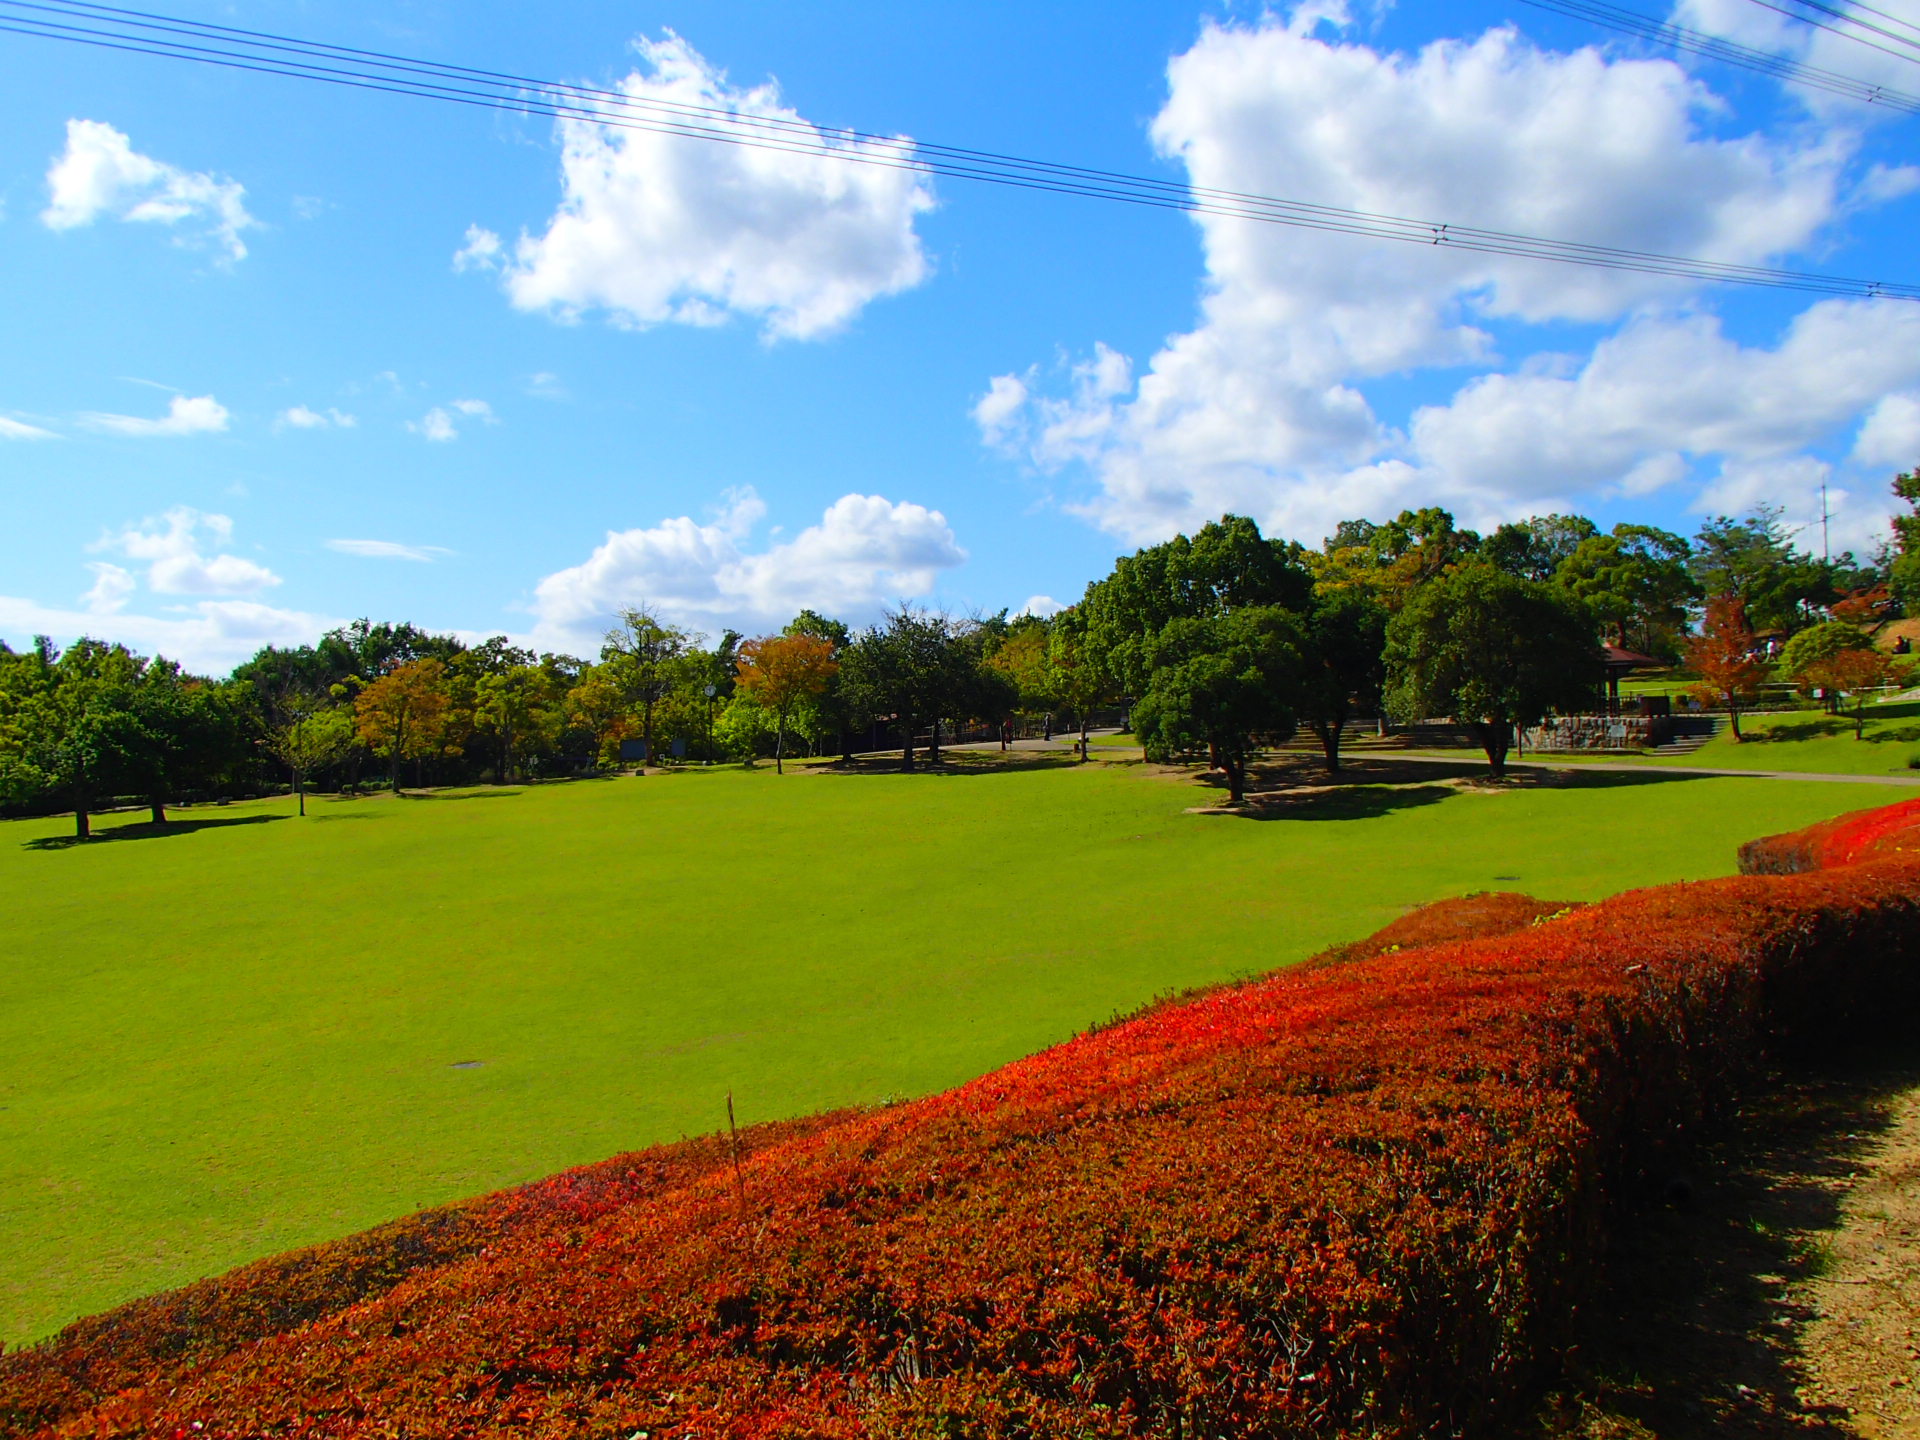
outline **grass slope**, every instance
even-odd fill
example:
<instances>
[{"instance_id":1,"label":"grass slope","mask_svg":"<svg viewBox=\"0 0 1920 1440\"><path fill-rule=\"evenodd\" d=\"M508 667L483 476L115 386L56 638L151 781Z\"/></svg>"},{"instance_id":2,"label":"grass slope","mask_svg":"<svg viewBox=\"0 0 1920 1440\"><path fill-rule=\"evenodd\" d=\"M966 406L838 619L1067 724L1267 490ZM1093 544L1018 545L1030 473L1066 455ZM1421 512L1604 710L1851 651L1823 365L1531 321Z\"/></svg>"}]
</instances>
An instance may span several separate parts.
<instances>
[{"instance_id":1,"label":"grass slope","mask_svg":"<svg viewBox=\"0 0 1920 1440\"><path fill-rule=\"evenodd\" d=\"M1870 707L1862 739L1855 741L1852 719L1807 711L1742 717L1743 742L1735 743L1728 728L1691 755L1676 757L1657 757L1648 764L1694 765L1708 768L1774 770L1808 773L1913 775L1908 762L1920 754L1920 703L1908 701Z\"/></svg>"},{"instance_id":2,"label":"grass slope","mask_svg":"<svg viewBox=\"0 0 1920 1440\"><path fill-rule=\"evenodd\" d=\"M787 775L735 771L316 805L304 822L283 802L191 812L164 836L110 819L104 828L129 838L67 848L59 820L0 824L0 893L7 897L8 964L0 968L0 1337L14 1344L123 1299L434 1204L721 1123L729 1087L746 1122L945 1087L1170 989L1265 969L1376 929L1415 903L1501 885L1576 900L1658 881L1730 873L1738 841L1897 797L1834 785L1581 774L1556 787L1470 795L1438 785L1358 786L1265 822L1184 814L1200 795L1129 766L1041 766L948 775Z\"/></svg>"}]
</instances>

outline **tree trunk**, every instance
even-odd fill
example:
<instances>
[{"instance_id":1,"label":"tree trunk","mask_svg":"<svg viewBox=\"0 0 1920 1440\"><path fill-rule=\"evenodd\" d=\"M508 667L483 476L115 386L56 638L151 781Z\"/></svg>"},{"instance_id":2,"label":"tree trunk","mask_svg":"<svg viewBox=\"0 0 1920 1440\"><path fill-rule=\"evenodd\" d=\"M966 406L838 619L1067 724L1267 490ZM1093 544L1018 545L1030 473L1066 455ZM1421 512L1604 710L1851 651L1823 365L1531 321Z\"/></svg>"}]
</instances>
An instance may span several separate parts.
<instances>
[{"instance_id":1,"label":"tree trunk","mask_svg":"<svg viewBox=\"0 0 1920 1440\"><path fill-rule=\"evenodd\" d=\"M850 730L843 726L839 730L842 763L850 765L854 762L854 756L852 734Z\"/></svg>"},{"instance_id":2,"label":"tree trunk","mask_svg":"<svg viewBox=\"0 0 1920 1440\"><path fill-rule=\"evenodd\" d=\"M1335 774L1340 773L1340 747L1342 735L1342 725L1338 723L1330 724L1322 719L1309 722L1311 727L1320 741L1328 771Z\"/></svg>"},{"instance_id":3,"label":"tree trunk","mask_svg":"<svg viewBox=\"0 0 1920 1440\"><path fill-rule=\"evenodd\" d=\"M1230 804L1237 805L1243 803L1245 786L1245 766L1243 761L1222 758L1221 765L1228 779Z\"/></svg>"},{"instance_id":4,"label":"tree trunk","mask_svg":"<svg viewBox=\"0 0 1920 1440\"><path fill-rule=\"evenodd\" d=\"M1742 743L1744 738L1740 728L1738 704L1730 694L1728 700L1728 708L1732 737L1735 743Z\"/></svg>"},{"instance_id":5,"label":"tree trunk","mask_svg":"<svg viewBox=\"0 0 1920 1440\"><path fill-rule=\"evenodd\" d=\"M776 735L776 774L783 774L784 740L784 716L779 716L777 720Z\"/></svg>"},{"instance_id":6,"label":"tree trunk","mask_svg":"<svg viewBox=\"0 0 1920 1440\"><path fill-rule=\"evenodd\" d=\"M905 743L903 753L903 771L910 772L914 770L914 753L913 730L909 725L905 732Z\"/></svg>"},{"instance_id":7,"label":"tree trunk","mask_svg":"<svg viewBox=\"0 0 1920 1440\"><path fill-rule=\"evenodd\" d=\"M84 841L90 839L90 832L89 796L83 790L76 793L75 806L75 835L77 840Z\"/></svg>"},{"instance_id":8,"label":"tree trunk","mask_svg":"<svg viewBox=\"0 0 1920 1440\"><path fill-rule=\"evenodd\" d=\"M1488 758L1491 776L1502 779L1506 773L1506 759L1511 742L1512 726L1503 722L1475 722L1474 727L1481 739L1482 747Z\"/></svg>"},{"instance_id":9,"label":"tree trunk","mask_svg":"<svg viewBox=\"0 0 1920 1440\"><path fill-rule=\"evenodd\" d=\"M163 825L167 823L166 804L164 795L157 793L150 795L150 813L151 823L155 825Z\"/></svg>"},{"instance_id":10,"label":"tree trunk","mask_svg":"<svg viewBox=\"0 0 1920 1440\"><path fill-rule=\"evenodd\" d=\"M305 797L302 771L296 767L293 772L294 789L297 797L298 813L301 817L305 817Z\"/></svg>"}]
</instances>

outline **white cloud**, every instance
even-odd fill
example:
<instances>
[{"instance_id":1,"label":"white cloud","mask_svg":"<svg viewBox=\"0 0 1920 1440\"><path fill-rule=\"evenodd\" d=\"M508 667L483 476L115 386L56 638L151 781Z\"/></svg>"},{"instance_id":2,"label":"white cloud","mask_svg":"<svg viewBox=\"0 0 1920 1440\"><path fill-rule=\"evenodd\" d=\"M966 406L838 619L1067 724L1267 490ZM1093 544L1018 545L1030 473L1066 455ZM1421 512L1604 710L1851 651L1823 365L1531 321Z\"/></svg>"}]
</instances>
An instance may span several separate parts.
<instances>
[{"instance_id":1,"label":"white cloud","mask_svg":"<svg viewBox=\"0 0 1920 1440\"><path fill-rule=\"evenodd\" d=\"M177 395L171 400L167 416L157 419L96 412L81 414L80 420L91 428L131 438L173 438L205 433L219 433L229 429L230 412L211 396L189 397Z\"/></svg>"},{"instance_id":2,"label":"white cloud","mask_svg":"<svg viewBox=\"0 0 1920 1440\"><path fill-rule=\"evenodd\" d=\"M1743 0L1678 0L1671 13L1674 23L1853 79L1909 94L1916 90L1910 58L1865 46L1829 30L1791 22L1779 11ZM1866 104L1806 86L1787 86L1813 114L1828 118L1841 117L1854 122L1896 118L1900 113L1881 105ZM1901 15L1908 25L1920 20L1920 13L1902 0L1879 0L1879 7ZM1870 35L1862 37L1880 46L1886 43Z\"/></svg>"},{"instance_id":3,"label":"white cloud","mask_svg":"<svg viewBox=\"0 0 1920 1440\"><path fill-rule=\"evenodd\" d=\"M46 429L0 415L0 440L13 441L29 441L53 439L59 438L55 433Z\"/></svg>"},{"instance_id":4,"label":"white cloud","mask_svg":"<svg viewBox=\"0 0 1920 1440\"><path fill-rule=\"evenodd\" d=\"M646 326L669 322L713 326L736 314L760 321L766 339L817 337L842 328L871 300L919 285L930 270L914 225L934 201L925 172L608 127L587 120L561 122L563 199L542 235L523 234L510 251L492 231L472 226L455 260L456 269L498 269L513 305L569 318L602 309L619 325ZM792 134L839 152L900 158L911 142L831 140L782 103L776 84L740 89L670 31L663 39L638 42L643 65L618 86L631 99L710 108L782 123Z\"/></svg>"},{"instance_id":5,"label":"white cloud","mask_svg":"<svg viewBox=\"0 0 1920 1440\"><path fill-rule=\"evenodd\" d=\"M183 506L104 536L91 549L118 553L131 560L146 562L146 584L154 593L190 595L246 595L281 584L280 577L258 563L227 553L203 554L203 546L217 551L231 540L232 521L225 515L205 513Z\"/></svg>"},{"instance_id":6,"label":"white cloud","mask_svg":"<svg viewBox=\"0 0 1920 1440\"><path fill-rule=\"evenodd\" d=\"M101 122L72 119L67 122L66 148L52 163L47 175L50 198L41 220L50 228L61 231L91 224L100 217L173 226L194 222L179 238L184 243L213 243L230 263L248 254L240 232L258 223L245 211L243 186L202 172L190 172L133 151L128 136Z\"/></svg>"},{"instance_id":7,"label":"white cloud","mask_svg":"<svg viewBox=\"0 0 1920 1440\"><path fill-rule=\"evenodd\" d=\"M93 562L86 567L95 577L94 585L80 598L89 610L97 614L113 614L122 609L137 587L135 577L123 567L107 562Z\"/></svg>"},{"instance_id":8,"label":"white cloud","mask_svg":"<svg viewBox=\"0 0 1920 1440\"><path fill-rule=\"evenodd\" d=\"M1905 302L1826 300L1796 317L1777 348L1744 347L1724 336L1717 321L1704 314L1673 319L1641 318L1602 342L1576 376L1496 374L1480 377L1461 389L1448 405L1421 408L1412 419L1412 448L1451 492L1531 499L1567 496L1621 481L1650 458L1674 453L1770 460L1828 439L1893 389L1920 382L1920 306ZM1681 467L1668 466L1666 473L1677 480Z\"/></svg>"},{"instance_id":9,"label":"white cloud","mask_svg":"<svg viewBox=\"0 0 1920 1440\"><path fill-rule=\"evenodd\" d=\"M1027 600L1015 614L1025 616L1029 615L1041 618L1050 618L1068 607L1047 595L1034 595Z\"/></svg>"},{"instance_id":10,"label":"white cloud","mask_svg":"<svg viewBox=\"0 0 1920 1440\"><path fill-rule=\"evenodd\" d=\"M242 600L198 601L177 617L158 617L118 612L107 614L42 606L30 600L0 595L0 635L16 646L28 643L35 634L48 634L62 647L84 636L119 642L144 653L166 655L197 673L223 674L267 644L285 647L310 643L344 621Z\"/></svg>"},{"instance_id":11,"label":"white cloud","mask_svg":"<svg viewBox=\"0 0 1920 1440\"><path fill-rule=\"evenodd\" d=\"M456 422L457 417L477 419L489 425L498 424L498 419L488 402L474 399L461 399L444 406L433 407L419 422L408 422L408 429L422 435L429 441L445 443L457 439L460 431Z\"/></svg>"},{"instance_id":12,"label":"white cloud","mask_svg":"<svg viewBox=\"0 0 1920 1440\"><path fill-rule=\"evenodd\" d=\"M1856 464L1872 469L1909 471L1920 468L1920 393L1907 392L1887 395L1869 413L1858 434L1851 457Z\"/></svg>"},{"instance_id":13,"label":"white cloud","mask_svg":"<svg viewBox=\"0 0 1920 1440\"><path fill-rule=\"evenodd\" d=\"M437 558L453 554L450 550L436 546L413 546L389 541L366 539L329 539L325 543L327 549L364 558L393 559L430 563Z\"/></svg>"},{"instance_id":14,"label":"white cloud","mask_svg":"<svg viewBox=\"0 0 1920 1440\"><path fill-rule=\"evenodd\" d=\"M1481 520L1604 479L1644 490L1673 480L1676 451L1739 441L1753 452L1847 418L1839 393L1857 408L1873 401L1869 376L1897 376L1905 362L1863 353L1892 323L1889 306L1813 307L1787 350L1841 358L1843 374L1798 376L1747 351L1745 400L1784 398L1785 410L1741 418L1703 393L1718 376L1686 373L1677 396L1623 380L1653 413L1637 416L1602 404L1603 358L1544 356L1473 383L1409 438L1375 413L1363 385L1433 367L1488 367L1496 359L1488 323L1610 322L1687 302L1687 287L1671 279L1304 231L1220 216L1199 216L1207 273L1197 327L1171 339L1134 375L1128 358L1104 347L1063 371L1002 374L973 409L983 440L1045 471L1083 465L1097 488L1074 510L1129 541L1151 541L1236 509L1284 533L1315 539L1341 517L1446 502ZM1213 25L1169 66L1170 98L1152 126L1156 143L1198 186L1740 263L1766 262L1807 245L1840 210L1855 139L1851 131L1806 126L1783 137L1724 133L1725 107L1673 62L1539 51L1508 28L1399 55L1309 34L1321 13L1296 12L1295 24ZM1607 454L1580 454L1518 399L1557 388L1588 396ZM1702 321L1659 319L1665 348L1717 359L1739 350ZM1515 450L1476 440L1467 412L1477 404L1509 426ZM1703 412L1690 428L1672 414L1691 404Z\"/></svg>"},{"instance_id":15,"label":"white cloud","mask_svg":"<svg viewBox=\"0 0 1920 1440\"><path fill-rule=\"evenodd\" d=\"M301 404L285 409L275 419L275 428L320 429L332 427L343 428L354 428L359 424L356 416L331 408L323 413Z\"/></svg>"},{"instance_id":16,"label":"white cloud","mask_svg":"<svg viewBox=\"0 0 1920 1440\"><path fill-rule=\"evenodd\" d=\"M966 557L943 514L916 504L857 494L844 495L825 510L819 523L757 551L748 548L755 528L765 516L765 504L749 489L729 492L722 512L704 525L684 515L647 528L612 532L584 563L545 577L535 590L536 633L542 646L591 650L620 607L648 601L684 623L712 626L733 623L746 630L783 621L805 606L851 619L873 614L888 601L924 596L933 589L941 572L963 563Z\"/></svg>"}]
</instances>

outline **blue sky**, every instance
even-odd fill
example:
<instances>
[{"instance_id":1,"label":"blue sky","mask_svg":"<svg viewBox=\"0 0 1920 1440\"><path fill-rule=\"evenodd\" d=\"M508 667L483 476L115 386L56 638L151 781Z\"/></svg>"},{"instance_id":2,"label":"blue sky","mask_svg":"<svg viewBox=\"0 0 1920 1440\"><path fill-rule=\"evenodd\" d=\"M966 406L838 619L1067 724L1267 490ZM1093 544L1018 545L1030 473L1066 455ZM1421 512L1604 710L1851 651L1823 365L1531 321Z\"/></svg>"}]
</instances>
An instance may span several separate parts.
<instances>
[{"instance_id":1,"label":"blue sky","mask_svg":"<svg viewBox=\"0 0 1920 1440\"><path fill-rule=\"evenodd\" d=\"M1869 544L1884 528L1890 474L1920 461L1920 305L1689 286L1002 190L827 161L792 162L522 119L0 34L0 478L12 523L0 530L0 639L97 634L216 669L360 614L586 652L613 607L647 599L704 631L773 629L803 603L860 620L905 597L966 611L1073 598L1120 553L1233 508L1313 544L1340 518L1441 502L1478 525L1558 507L1694 529L1702 515L1772 501L1804 524L1828 484L1836 543ZM1748 73L1673 58L1517 4L1278 10L1180 5L371 4L177 0L172 13L455 63L788 112L809 121L1559 238L1913 281L1915 121L1795 93ZM1685 0L1677 19L1883 83L1920 91L1920 67L1789 26L1746 0Z\"/></svg>"}]
</instances>

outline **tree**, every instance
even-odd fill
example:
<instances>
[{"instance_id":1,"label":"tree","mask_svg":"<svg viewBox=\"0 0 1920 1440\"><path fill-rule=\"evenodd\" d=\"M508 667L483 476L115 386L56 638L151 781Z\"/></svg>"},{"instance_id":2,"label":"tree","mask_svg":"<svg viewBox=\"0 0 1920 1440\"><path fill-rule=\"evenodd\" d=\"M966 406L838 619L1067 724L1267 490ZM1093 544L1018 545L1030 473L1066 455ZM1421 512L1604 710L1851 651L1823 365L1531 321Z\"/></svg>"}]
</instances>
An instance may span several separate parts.
<instances>
[{"instance_id":1,"label":"tree","mask_svg":"<svg viewBox=\"0 0 1920 1440\"><path fill-rule=\"evenodd\" d=\"M57 654L46 637L37 637L35 648L9 669L9 684L16 697L9 704L6 769L9 788L42 790L66 799L74 808L76 840L91 838L91 816L100 797L138 768L137 753L148 741L133 713L134 694L143 676L146 662L121 646L84 638Z\"/></svg>"},{"instance_id":2,"label":"tree","mask_svg":"<svg viewBox=\"0 0 1920 1440\"><path fill-rule=\"evenodd\" d=\"M446 666L438 659L424 658L403 665L365 686L354 699L358 735L375 753L390 759L392 789L396 795L401 791L401 767L404 760L419 761L438 752L445 734L450 701L445 690Z\"/></svg>"},{"instance_id":3,"label":"tree","mask_svg":"<svg viewBox=\"0 0 1920 1440\"><path fill-rule=\"evenodd\" d=\"M1077 606L1056 616L1049 630L1046 658L1046 690L1073 715L1080 733L1080 759L1088 759L1089 718L1091 709L1113 698L1118 685L1101 662L1099 649L1090 641L1087 620Z\"/></svg>"},{"instance_id":4,"label":"tree","mask_svg":"<svg viewBox=\"0 0 1920 1440\"><path fill-rule=\"evenodd\" d=\"M1545 581L1553 578L1556 570L1586 542L1598 536L1598 527L1584 516L1552 514L1532 517L1524 521L1502 525L1481 543L1480 557L1500 569L1526 579Z\"/></svg>"},{"instance_id":5,"label":"tree","mask_svg":"<svg viewBox=\"0 0 1920 1440\"><path fill-rule=\"evenodd\" d=\"M1873 641L1862 629L1843 621L1828 621L1808 627L1792 637L1782 649L1777 664L1779 673L1798 682L1803 694L1819 688L1831 692L1835 687L1825 673L1829 662L1849 652L1872 652ZM1838 710L1833 696L1829 694L1829 711Z\"/></svg>"},{"instance_id":6,"label":"tree","mask_svg":"<svg viewBox=\"0 0 1920 1440\"><path fill-rule=\"evenodd\" d=\"M1909 615L1920 615L1920 466L1913 470L1896 475L1891 487L1893 494L1907 505L1907 512L1893 516L1891 523L1893 538L1890 566L1890 587Z\"/></svg>"},{"instance_id":7,"label":"tree","mask_svg":"<svg viewBox=\"0 0 1920 1440\"><path fill-rule=\"evenodd\" d=\"M607 633L601 656L609 674L629 705L641 711L641 731L649 763L655 760L655 709L679 682L684 660L702 638L687 630L663 621L651 607L643 605L620 611L620 624Z\"/></svg>"},{"instance_id":8,"label":"tree","mask_svg":"<svg viewBox=\"0 0 1920 1440\"><path fill-rule=\"evenodd\" d=\"M1683 659L1687 669L1700 678L1694 692L1707 704L1721 703L1727 708L1734 742L1743 741L1739 720L1739 705L1754 698L1768 668L1754 656L1756 637L1746 618L1746 604L1737 594L1725 593L1709 600L1699 635L1687 643Z\"/></svg>"},{"instance_id":9,"label":"tree","mask_svg":"<svg viewBox=\"0 0 1920 1440\"><path fill-rule=\"evenodd\" d=\"M1683 537L1649 526L1621 523L1606 535L1591 535L1557 565L1551 579L1584 601L1602 632L1615 644L1665 659L1675 659L1688 617L1688 607L1702 594L1688 566L1692 548Z\"/></svg>"},{"instance_id":10,"label":"tree","mask_svg":"<svg viewBox=\"0 0 1920 1440\"><path fill-rule=\"evenodd\" d=\"M1329 772L1339 773L1342 732L1351 715L1374 712L1380 703L1384 674L1383 652L1388 611L1372 592L1361 586L1342 586L1315 596L1301 619L1301 656L1298 710L1321 743Z\"/></svg>"},{"instance_id":11,"label":"tree","mask_svg":"<svg viewBox=\"0 0 1920 1440\"><path fill-rule=\"evenodd\" d=\"M838 667L820 694L801 706L798 722L817 752L821 743L831 738L844 763L851 763L854 757L853 741L856 731L863 730L868 722L855 689ZM846 624L804 608L782 631L787 636L808 635L830 644L837 668L853 638Z\"/></svg>"},{"instance_id":12,"label":"tree","mask_svg":"<svg viewBox=\"0 0 1920 1440\"><path fill-rule=\"evenodd\" d=\"M1227 777L1230 803L1239 804L1244 799L1248 765L1260 737L1290 735L1295 725L1293 706L1301 664L1301 637L1295 617L1276 607L1248 607L1221 616L1180 618L1164 626L1151 647L1151 683L1133 705L1133 724L1149 759L1166 760L1205 747Z\"/></svg>"},{"instance_id":13,"label":"tree","mask_svg":"<svg viewBox=\"0 0 1920 1440\"><path fill-rule=\"evenodd\" d=\"M1804 673L1806 678L1827 691L1835 711L1845 713L1854 721L1854 737L1857 742L1863 739L1865 712L1873 691L1887 682L1892 666L1888 657L1873 649L1846 649L1810 663Z\"/></svg>"},{"instance_id":14,"label":"tree","mask_svg":"<svg viewBox=\"0 0 1920 1440\"><path fill-rule=\"evenodd\" d=\"M1156 638L1175 619L1217 617L1244 607L1300 608L1313 586L1298 547L1263 537L1253 519L1229 514L1207 525L1190 538L1183 535L1119 559L1109 577L1089 585L1082 603L1074 608L1088 658L1098 675L1121 691L1137 696L1147 689L1152 670L1151 655Z\"/></svg>"},{"instance_id":15,"label":"tree","mask_svg":"<svg viewBox=\"0 0 1920 1440\"><path fill-rule=\"evenodd\" d=\"M1796 549L1791 543L1792 532L1783 522L1780 507L1762 504L1742 520L1719 516L1705 523L1693 543L1689 563L1693 576L1709 600L1722 596L1740 598L1748 622L1756 627L1793 632L1812 622L1816 611L1839 598L1830 566Z\"/></svg>"},{"instance_id":16,"label":"tree","mask_svg":"<svg viewBox=\"0 0 1920 1440\"><path fill-rule=\"evenodd\" d=\"M1502 776L1515 728L1539 723L1549 713L1589 706L1602 676L1600 655L1581 605L1560 588L1507 574L1482 561L1465 564L1415 590L1386 628L1386 662L1390 708L1407 721L1445 713L1472 727L1486 752L1493 775Z\"/></svg>"},{"instance_id":17,"label":"tree","mask_svg":"<svg viewBox=\"0 0 1920 1440\"><path fill-rule=\"evenodd\" d=\"M777 773L783 773L784 743L788 723L796 707L823 692L839 668L832 643L815 635L766 636L741 645L736 663L737 683L775 720Z\"/></svg>"},{"instance_id":18,"label":"tree","mask_svg":"<svg viewBox=\"0 0 1920 1440\"><path fill-rule=\"evenodd\" d=\"M871 627L848 646L840 662L851 692L865 711L890 721L903 742L902 769L914 769L914 741L922 724L935 727L929 758L937 762L939 720L963 691L970 659L956 643L955 625L947 616L904 605L886 616L884 625Z\"/></svg>"},{"instance_id":19,"label":"tree","mask_svg":"<svg viewBox=\"0 0 1920 1440\"><path fill-rule=\"evenodd\" d=\"M474 683L473 718L475 729L493 737L498 758L495 770L495 784L508 784L527 746L552 725L559 700L550 671L531 664L516 664L496 673L484 674Z\"/></svg>"},{"instance_id":20,"label":"tree","mask_svg":"<svg viewBox=\"0 0 1920 1440\"><path fill-rule=\"evenodd\" d=\"M264 744L269 753L290 769L300 817L305 817L306 781L312 773L344 758L357 741L352 714L343 707L331 707L310 692L293 692L281 697L275 719L269 723Z\"/></svg>"}]
</instances>

